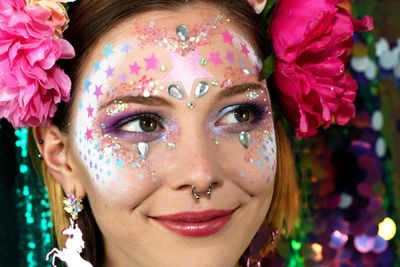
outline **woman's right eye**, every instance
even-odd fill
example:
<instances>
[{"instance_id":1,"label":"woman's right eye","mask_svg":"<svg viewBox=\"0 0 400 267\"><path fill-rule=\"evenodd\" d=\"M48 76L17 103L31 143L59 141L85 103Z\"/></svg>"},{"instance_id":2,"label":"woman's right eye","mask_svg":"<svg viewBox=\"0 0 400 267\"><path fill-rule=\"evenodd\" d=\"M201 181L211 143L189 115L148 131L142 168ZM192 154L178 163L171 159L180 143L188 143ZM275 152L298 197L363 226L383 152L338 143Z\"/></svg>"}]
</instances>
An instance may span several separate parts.
<instances>
[{"instance_id":1,"label":"woman's right eye","mask_svg":"<svg viewBox=\"0 0 400 267\"><path fill-rule=\"evenodd\" d=\"M136 118L130 120L126 122L122 122L120 127L119 128L120 131L134 133L149 133L156 132L160 131L161 127L159 120L150 116L143 115Z\"/></svg>"}]
</instances>

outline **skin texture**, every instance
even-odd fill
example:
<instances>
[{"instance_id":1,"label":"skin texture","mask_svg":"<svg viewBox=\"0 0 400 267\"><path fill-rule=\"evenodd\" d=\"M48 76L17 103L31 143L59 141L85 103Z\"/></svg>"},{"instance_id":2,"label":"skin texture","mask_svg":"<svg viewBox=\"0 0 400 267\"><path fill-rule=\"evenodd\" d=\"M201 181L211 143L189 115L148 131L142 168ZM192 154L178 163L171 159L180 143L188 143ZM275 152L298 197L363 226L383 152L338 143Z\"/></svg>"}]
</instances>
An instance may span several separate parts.
<instances>
[{"instance_id":1,"label":"skin texture","mask_svg":"<svg viewBox=\"0 0 400 267\"><path fill-rule=\"evenodd\" d=\"M71 161L70 168L79 185L73 188L67 183L62 184L66 192L77 187L81 195L87 194L96 220L103 235L105 244L106 266L234 266L256 233L267 213L272 197L276 167L276 150L275 135L269 97L265 82L259 82L257 78L260 61L246 35L226 14L207 6L190 7L175 11L158 11L147 13L124 22L105 35L89 55L82 69L72 124L73 131L66 154ZM184 237L170 231L151 218L185 211L228 210L236 209L231 219L218 233L201 237ZM199 36L201 32L206 32L207 39L183 49L175 30L177 25L184 23L189 29L189 36ZM136 113L155 114L160 121L153 132L142 133ZM251 117L245 122L239 122L232 111L228 113L226 108L244 103ZM176 99L167 93L170 84L177 84L185 95L185 99ZM203 96L197 99L194 94L199 81L207 81L210 90ZM137 148L140 141L149 146L149 153L145 160L141 159ZM241 132L248 132L250 136L249 148L245 149L238 139ZM202 198L196 202L191 193L192 185L196 186ZM175 50L163 42L165 38L179 47ZM205 193L211 183L213 189L212 196L208 198ZM194 103L194 108L187 107L189 102ZM207 64L200 64L201 59L205 59ZM257 112L252 111L252 107L259 107ZM189 11L196 7L196 14Z\"/></svg>"}]
</instances>

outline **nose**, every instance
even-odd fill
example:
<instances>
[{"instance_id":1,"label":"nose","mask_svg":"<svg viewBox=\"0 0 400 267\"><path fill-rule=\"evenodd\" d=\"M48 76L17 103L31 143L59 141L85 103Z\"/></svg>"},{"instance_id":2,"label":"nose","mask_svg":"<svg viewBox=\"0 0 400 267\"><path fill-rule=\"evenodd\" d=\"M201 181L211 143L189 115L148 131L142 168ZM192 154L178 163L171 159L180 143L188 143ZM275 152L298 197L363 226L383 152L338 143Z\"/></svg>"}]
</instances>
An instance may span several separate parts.
<instances>
[{"instance_id":1,"label":"nose","mask_svg":"<svg viewBox=\"0 0 400 267\"><path fill-rule=\"evenodd\" d=\"M207 135L194 130L190 130L190 135L186 130L186 134L178 143L176 149L171 156L173 163L167 175L166 180L172 190L192 192L193 196L197 195L200 197L210 196L212 192L222 185L223 181L222 172L216 158L216 145L212 146L212 141Z\"/></svg>"}]
</instances>

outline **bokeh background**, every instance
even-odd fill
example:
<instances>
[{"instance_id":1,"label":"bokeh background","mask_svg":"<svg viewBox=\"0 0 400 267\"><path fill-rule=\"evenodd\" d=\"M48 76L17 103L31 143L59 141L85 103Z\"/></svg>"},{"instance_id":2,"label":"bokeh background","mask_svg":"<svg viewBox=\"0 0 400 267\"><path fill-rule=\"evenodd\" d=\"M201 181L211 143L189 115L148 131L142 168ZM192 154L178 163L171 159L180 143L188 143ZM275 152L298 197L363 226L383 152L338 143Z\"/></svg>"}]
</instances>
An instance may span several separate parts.
<instances>
[{"instance_id":1,"label":"bokeh background","mask_svg":"<svg viewBox=\"0 0 400 267\"><path fill-rule=\"evenodd\" d=\"M276 242L276 252L269 256L264 266L317 267L400 267L400 229L400 209L400 14L400 0L359 0L346 4L357 18L366 14L373 15L375 22L375 31L357 35L349 64L349 75L353 75L360 87L356 103L358 115L346 128L335 126L308 140L294 142L294 146L302 198L302 213L297 223L295 233ZM27 147L27 129L14 130L6 121L0 120L0 266L51 266L43 260L52 246L51 224L47 196L41 181L35 175L29 163Z\"/></svg>"}]
</instances>

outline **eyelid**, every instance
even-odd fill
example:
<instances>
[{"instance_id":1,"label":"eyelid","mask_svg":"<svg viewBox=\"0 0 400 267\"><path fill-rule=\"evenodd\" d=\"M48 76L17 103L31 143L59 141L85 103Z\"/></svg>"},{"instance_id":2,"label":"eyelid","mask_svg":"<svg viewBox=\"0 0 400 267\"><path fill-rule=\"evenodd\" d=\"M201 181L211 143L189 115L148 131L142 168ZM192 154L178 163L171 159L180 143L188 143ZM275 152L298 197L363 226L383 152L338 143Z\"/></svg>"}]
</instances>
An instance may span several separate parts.
<instances>
[{"instance_id":1,"label":"eyelid","mask_svg":"<svg viewBox=\"0 0 400 267\"><path fill-rule=\"evenodd\" d=\"M125 132L120 128L127 124L136 120L143 118L150 118L155 120L162 125L160 125L161 128L164 121L162 117L154 113L148 112L141 112L143 111L127 115L123 118L112 124L113 125L106 126L106 132L111 132L116 131Z\"/></svg>"}]
</instances>

